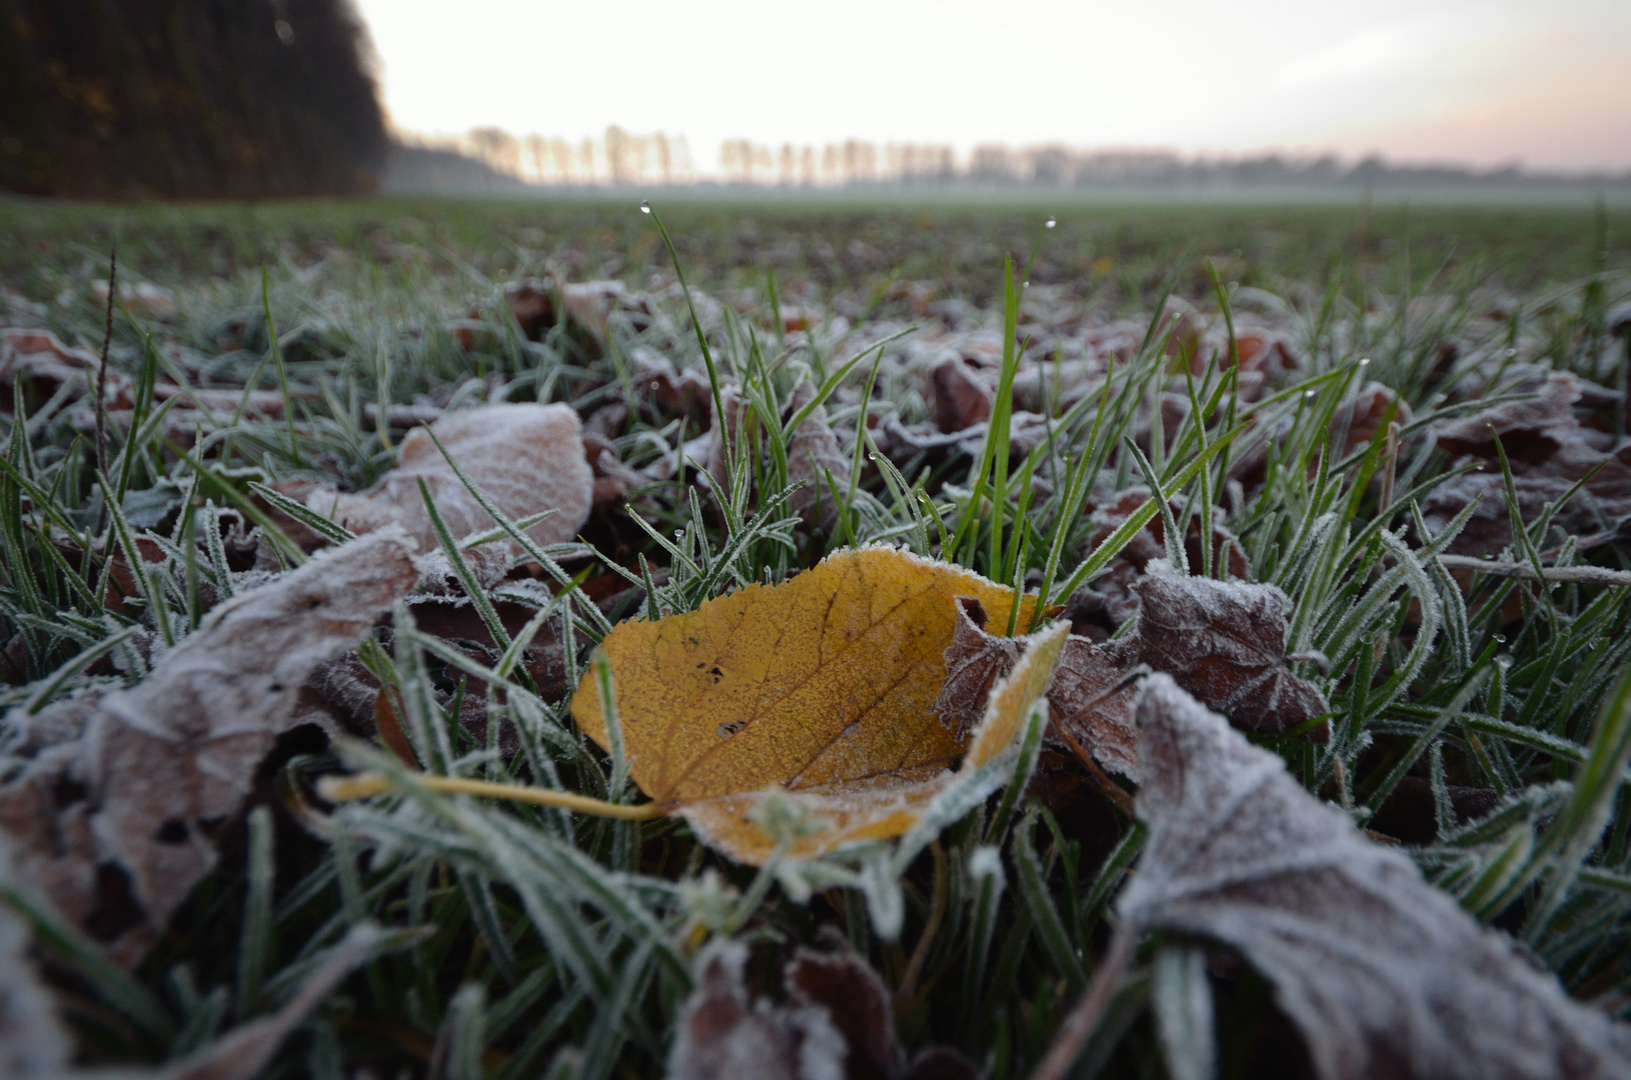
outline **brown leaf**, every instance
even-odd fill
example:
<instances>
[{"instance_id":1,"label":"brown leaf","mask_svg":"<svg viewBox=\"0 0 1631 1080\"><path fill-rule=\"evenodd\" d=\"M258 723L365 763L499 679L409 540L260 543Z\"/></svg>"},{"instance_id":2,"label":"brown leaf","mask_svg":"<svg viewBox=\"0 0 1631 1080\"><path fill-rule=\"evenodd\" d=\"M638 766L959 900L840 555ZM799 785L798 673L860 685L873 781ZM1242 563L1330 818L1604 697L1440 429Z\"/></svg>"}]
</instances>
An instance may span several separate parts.
<instances>
[{"instance_id":1,"label":"brown leaf","mask_svg":"<svg viewBox=\"0 0 1631 1080\"><path fill-rule=\"evenodd\" d=\"M585 459L577 414L564 405L500 404L446 413L429 428L467 476L512 521L553 508L556 512L527 531L528 538L541 545L572 541L587 518L594 489L593 473ZM496 525L459 480L424 428L413 430L401 443L400 464L364 493L340 493L325 485L304 493L300 500L309 508L360 535L394 523L403 527L424 552L439 546L417 485L422 479L455 541ZM486 546L515 557L520 547L507 539Z\"/></svg>"},{"instance_id":2,"label":"brown leaf","mask_svg":"<svg viewBox=\"0 0 1631 1080\"><path fill-rule=\"evenodd\" d=\"M1271 585L1225 582L1167 572L1151 572L1133 586L1142 603L1136 634L1140 658L1154 670L1170 674L1185 691L1230 717L1231 723L1248 730L1279 734L1330 710L1322 693L1314 685L1291 673L1286 666L1286 632L1292 604L1282 591ZM1329 720L1307 735L1323 743L1329 736Z\"/></svg>"},{"instance_id":3,"label":"brown leaf","mask_svg":"<svg viewBox=\"0 0 1631 1080\"><path fill-rule=\"evenodd\" d=\"M46 330L0 329L0 385L13 386L22 381L39 384L35 389L48 396L65 383L78 383L80 394L88 393L87 376L93 379L100 364L99 358L88 350L67 347L53 334ZM108 377L111 392L115 383L124 388L128 383L121 374L110 370Z\"/></svg>"},{"instance_id":4,"label":"brown leaf","mask_svg":"<svg viewBox=\"0 0 1631 1080\"><path fill-rule=\"evenodd\" d=\"M338 547L272 583L227 601L212 611L198 630L166 655L145 681L127 689L61 701L28 718L15 709L3 722L16 730L54 729L53 745L44 746L19 776L0 788L0 825L18 841L18 871L74 923L106 943L127 964L137 960L192 888L217 862L212 833L241 806L257 767L287 725L302 683L318 664L355 643L419 578L405 536L391 529Z\"/></svg>"},{"instance_id":5,"label":"brown leaf","mask_svg":"<svg viewBox=\"0 0 1631 1080\"><path fill-rule=\"evenodd\" d=\"M1496 554L1512 542L1509 507L1495 444L1497 434L1512 471L1520 516L1528 524L1544 512L1546 503L1560 500L1577 480L1592 477L1555 519L1560 526L1579 537L1582 549L1620 539L1631 519L1631 443L1579 423L1576 406L1606 407L1618 402L1617 396L1568 372L1537 371L1502 393L1524 392L1535 395L1524 400L1503 402L1475 414L1434 424L1433 433L1439 447L1455 457L1455 465L1478 464L1484 471L1462 475L1436 487L1422 501L1423 521L1435 535L1474 498L1484 496L1471 521L1449 546L1457 554Z\"/></svg>"},{"instance_id":6,"label":"brown leaf","mask_svg":"<svg viewBox=\"0 0 1631 1080\"><path fill-rule=\"evenodd\" d=\"M1372 381L1366 383L1353 397L1338 409L1332 420L1332 441L1341 440L1341 452L1335 456L1338 460L1370 444L1381 430L1384 421L1398 424L1401 430L1411 422L1413 415L1411 408L1395 391L1379 382Z\"/></svg>"},{"instance_id":7,"label":"brown leaf","mask_svg":"<svg viewBox=\"0 0 1631 1080\"><path fill-rule=\"evenodd\" d=\"M990 392L961 359L947 359L935 366L930 373L933 396L933 409L935 424L939 431L946 434L961 432L986 423L991 415L993 406Z\"/></svg>"},{"instance_id":8,"label":"brown leaf","mask_svg":"<svg viewBox=\"0 0 1631 1080\"><path fill-rule=\"evenodd\" d=\"M59 1020L53 999L38 979L28 956L29 931L25 922L4 901L0 899L0 1076L16 1080L58 1080L67 1074L72 1054L71 1040ZM0 885L10 885L10 854L4 836L0 836Z\"/></svg>"},{"instance_id":9,"label":"brown leaf","mask_svg":"<svg viewBox=\"0 0 1631 1080\"><path fill-rule=\"evenodd\" d=\"M1152 562L1166 560L1165 528L1162 516L1157 514L1134 536L1111 563L1106 573L1071 599L1075 605L1089 604L1095 610L1083 613L1097 618L1113 631L1138 613L1138 601L1133 587ZM1101 502L1089 514L1095 528L1089 544L1100 544L1149 499L1149 490L1137 485ZM1212 555L1214 564L1223 566L1230 577L1244 579L1249 576L1249 566L1243 546L1226 524L1221 508L1214 508L1212 520ZM1186 501L1181 495L1171 501L1177 520L1186 521L1184 547L1189 564L1193 570L1204 566L1200 516L1185 514Z\"/></svg>"},{"instance_id":10,"label":"brown leaf","mask_svg":"<svg viewBox=\"0 0 1631 1080\"><path fill-rule=\"evenodd\" d=\"M720 941L703 950L695 964L694 990L680 1017L677 1035L668 1061L667 1075L672 1080L831 1080L841 1075L846 1046L827 1013L819 1008L776 1008L768 1003L751 1001L743 981L743 968L749 956L745 944Z\"/></svg>"},{"instance_id":11,"label":"brown leaf","mask_svg":"<svg viewBox=\"0 0 1631 1080\"><path fill-rule=\"evenodd\" d=\"M1134 650L1121 642L1101 646L1074 634L1067 639L1047 694L1050 714L1049 735L1057 743L1067 735L1106 767L1129 775L1135 761L1136 733L1130 723L1129 708L1137 686L1116 690L1116 684L1139 664ZM946 677L934 706L944 722L954 725L960 736L983 716L992 684L1010 673L1025 644L1023 639L998 637L986 632L987 616L979 601L968 597L957 597L959 616L952 643L945 651Z\"/></svg>"},{"instance_id":12,"label":"brown leaf","mask_svg":"<svg viewBox=\"0 0 1631 1080\"><path fill-rule=\"evenodd\" d=\"M510 285L506 290L511 313L525 336L532 341L540 341L548 331L564 323L569 334L591 360L605 355L609 337L611 316L615 313L626 315L637 329L651 325L653 315L644 297L631 295L622 281L609 280L575 283L528 280Z\"/></svg>"},{"instance_id":13,"label":"brown leaf","mask_svg":"<svg viewBox=\"0 0 1631 1080\"><path fill-rule=\"evenodd\" d=\"M1151 571L1132 584L1141 608L1136 630L1127 640L1096 644L1083 636L1069 636L1047 695L1050 711L1050 736L1055 742L1075 743L1108 769L1131 776L1136 758L1137 734L1129 717L1137 686L1116 687L1141 664L1168 673L1209 705L1226 711L1238 727L1278 733L1330 710L1318 688L1292 674L1285 666L1285 639L1290 603L1276 587L1173 574L1152 559ZM962 731L982 714L985 690L1010 670L1023 642L985 633L986 616L977 601L959 597L959 620L945 658L947 675L935 707L944 721ZM1309 733L1317 741L1328 736L1329 722Z\"/></svg>"},{"instance_id":14,"label":"brown leaf","mask_svg":"<svg viewBox=\"0 0 1631 1080\"><path fill-rule=\"evenodd\" d=\"M1536 970L1508 938L1479 926L1452 898L1428 885L1404 855L1367 841L1344 813L1313 798L1287 774L1280 757L1252 745L1163 675L1148 679L1135 711L1141 736L1137 812L1151 831L1139 866L1117 903L1130 937L1158 929L1218 940L1238 950L1276 987L1276 1002L1300 1029L1318 1073L1325 1080L1584 1078L1631 1075L1631 1030L1568 998L1552 975Z\"/></svg>"},{"instance_id":15,"label":"brown leaf","mask_svg":"<svg viewBox=\"0 0 1631 1080\"><path fill-rule=\"evenodd\" d=\"M894 1029L890 994L878 974L848 948L829 954L800 947L782 972L788 1000L780 1006L763 997L752 1001L742 977L749 950L740 942L716 942L707 947L696 960L696 989L685 1007L667 1069L671 1080L901 1080L975 1080L979 1072L957 1052L944 1047L929 1047L908 1064Z\"/></svg>"}]
</instances>

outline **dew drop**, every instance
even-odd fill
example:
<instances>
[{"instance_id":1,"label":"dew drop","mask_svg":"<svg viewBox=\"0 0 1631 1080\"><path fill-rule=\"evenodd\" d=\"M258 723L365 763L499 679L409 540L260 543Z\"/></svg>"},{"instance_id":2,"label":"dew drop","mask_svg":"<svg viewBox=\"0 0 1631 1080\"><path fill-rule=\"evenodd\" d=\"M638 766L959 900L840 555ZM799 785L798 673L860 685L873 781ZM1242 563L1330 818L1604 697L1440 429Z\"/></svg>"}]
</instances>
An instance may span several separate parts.
<instances>
[{"instance_id":1,"label":"dew drop","mask_svg":"<svg viewBox=\"0 0 1631 1080\"><path fill-rule=\"evenodd\" d=\"M640 205L640 211L645 214L651 214L651 208L649 202L643 199Z\"/></svg>"},{"instance_id":2,"label":"dew drop","mask_svg":"<svg viewBox=\"0 0 1631 1080\"><path fill-rule=\"evenodd\" d=\"M1486 561L1489 561L1493 559L1493 554L1486 552L1482 554L1481 558Z\"/></svg>"},{"instance_id":3,"label":"dew drop","mask_svg":"<svg viewBox=\"0 0 1631 1080\"><path fill-rule=\"evenodd\" d=\"M684 535L684 529L676 529L674 535L676 540L682 539Z\"/></svg>"},{"instance_id":4,"label":"dew drop","mask_svg":"<svg viewBox=\"0 0 1631 1080\"><path fill-rule=\"evenodd\" d=\"M1312 399L1315 395L1315 391L1311 389L1305 391L1303 395L1305 399Z\"/></svg>"},{"instance_id":5,"label":"dew drop","mask_svg":"<svg viewBox=\"0 0 1631 1080\"><path fill-rule=\"evenodd\" d=\"M1496 657L1496 664L1504 671L1508 670L1513 666L1514 660L1510 654L1502 653Z\"/></svg>"},{"instance_id":6,"label":"dew drop","mask_svg":"<svg viewBox=\"0 0 1631 1080\"><path fill-rule=\"evenodd\" d=\"M1022 288L1028 289L1029 285L1029 280L1024 280L1026 281L1022 281Z\"/></svg>"},{"instance_id":7,"label":"dew drop","mask_svg":"<svg viewBox=\"0 0 1631 1080\"><path fill-rule=\"evenodd\" d=\"M1366 367L1371 363L1371 359L1368 357L1363 357L1359 359L1358 363L1360 367Z\"/></svg>"},{"instance_id":8,"label":"dew drop","mask_svg":"<svg viewBox=\"0 0 1631 1080\"><path fill-rule=\"evenodd\" d=\"M1045 221L1045 228L1052 229L1056 227L1057 223L1057 219L1051 216Z\"/></svg>"},{"instance_id":9,"label":"dew drop","mask_svg":"<svg viewBox=\"0 0 1631 1080\"><path fill-rule=\"evenodd\" d=\"M877 454L874 452L868 452L868 459L872 461L877 461Z\"/></svg>"},{"instance_id":10,"label":"dew drop","mask_svg":"<svg viewBox=\"0 0 1631 1080\"><path fill-rule=\"evenodd\" d=\"M1509 348L1505 351L1505 355L1510 358L1511 357L1516 357L1518 351L1514 348Z\"/></svg>"},{"instance_id":11,"label":"dew drop","mask_svg":"<svg viewBox=\"0 0 1631 1080\"><path fill-rule=\"evenodd\" d=\"M1505 644L1507 640L1506 634L1495 634L1494 639L1497 644Z\"/></svg>"}]
</instances>

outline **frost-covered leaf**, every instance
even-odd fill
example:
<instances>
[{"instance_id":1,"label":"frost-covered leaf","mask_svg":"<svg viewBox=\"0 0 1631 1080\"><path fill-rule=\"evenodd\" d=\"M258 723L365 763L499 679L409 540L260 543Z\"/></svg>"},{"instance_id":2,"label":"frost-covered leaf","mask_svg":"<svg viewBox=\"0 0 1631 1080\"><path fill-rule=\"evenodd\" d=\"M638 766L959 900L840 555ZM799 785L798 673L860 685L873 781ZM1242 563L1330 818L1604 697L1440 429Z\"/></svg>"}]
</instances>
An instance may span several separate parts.
<instances>
[{"instance_id":1,"label":"frost-covered leaf","mask_svg":"<svg viewBox=\"0 0 1631 1080\"><path fill-rule=\"evenodd\" d=\"M1271 585L1225 582L1167 572L1153 572L1133 586L1141 602L1136 634L1140 658L1154 670L1169 673L1179 686L1209 707L1225 713L1236 726L1249 730L1276 733L1294 728L1330 710L1319 689L1286 668L1286 632L1292 604L1282 591ZM1329 736L1328 720L1309 735L1322 743Z\"/></svg>"},{"instance_id":2,"label":"frost-covered leaf","mask_svg":"<svg viewBox=\"0 0 1631 1080\"><path fill-rule=\"evenodd\" d=\"M393 523L403 526L425 552L439 544L417 485L422 479L450 533L456 540L493 528L496 524L457 476L429 435L433 434L473 484L513 521L554 509L553 514L527 530L526 535L540 545L572 541L587 519L595 483L585 455L577 413L563 405L505 403L446 413L427 429L414 429L402 441L399 464L365 493L341 493L326 485L288 490L310 510L330 519L354 533L367 533ZM511 540L489 546L512 555L520 550Z\"/></svg>"},{"instance_id":3,"label":"frost-covered leaf","mask_svg":"<svg viewBox=\"0 0 1631 1080\"><path fill-rule=\"evenodd\" d=\"M631 778L657 803L681 808L706 839L744 861L763 860L775 844L755 821L767 790L807 794L799 803L830 825L794 850L811 855L845 840L896 836L914 823L921 808L952 778L946 767L967 749L964 768L977 767L1009 745L1028 709L1026 680L970 742L932 711L945 676L944 651L952 640L957 614L953 596L974 596L1006 621L1012 593L972 573L891 549L876 548L838 553L780 586L751 586L666 619L621 624L601 644L613 675L615 702ZM580 684L571 707L584 731L604 747L610 745L598 684L591 677ZM1020 619L1028 619L1037 600L1022 597ZM1055 656L1037 656L1050 674Z\"/></svg>"},{"instance_id":4,"label":"frost-covered leaf","mask_svg":"<svg viewBox=\"0 0 1631 1080\"><path fill-rule=\"evenodd\" d=\"M1130 933L1164 929L1221 941L1236 949L1276 987L1276 1002L1299 1028L1323 1080L1381 1080L1385 1078L1539 1078L1631 1076L1631 1030L1566 997L1554 976L1533 968L1510 939L1479 925L1449 897L1428 885L1407 857L1367 840L1343 812L1317 801L1287 774L1280 758L1254 746L1163 675L1148 679L1135 711L1141 737L1137 813L1150 829L1141 864L1117 904Z\"/></svg>"},{"instance_id":5,"label":"frost-covered leaf","mask_svg":"<svg viewBox=\"0 0 1631 1080\"><path fill-rule=\"evenodd\" d=\"M1131 776L1136 760L1137 733L1130 718L1137 687L1126 680L1142 665L1171 674L1184 689L1228 714L1237 727L1275 733L1303 723L1329 710L1318 688L1287 671L1284 648L1289 601L1276 587L1173 574L1154 561L1151 570L1133 586L1141 606L1135 633L1126 639L1098 644L1075 634L1066 641L1060 663L1048 692L1051 738L1077 744L1107 768ZM947 677L936 706L943 717L963 731L982 713L984 691L1011 668L1020 647L1017 640L998 638L985 631L986 614L976 601L959 599L959 618L953 642L946 652ZM1328 724L1315 729L1316 738L1325 736Z\"/></svg>"},{"instance_id":6,"label":"frost-covered leaf","mask_svg":"<svg viewBox=\"0 0 1631 1080\"><path fill-rule=\"evenodd\" d=\"M0 1076L15 1080L56 1080L66 1073L72 1050L70 1041L57 1016L55 1004L37 978L26 953L30 937L27 924L4 903L0 901ZM0 875L11 874L9 846L0 835Z\"/></svg>"},{"instance_id":7,"label":"frost-covered leaf","mask_svg":"<svg viewBox=\"0 0 1631 1080\"><path fill-rule=\"evenodd\" d=\"M1138 665L1137 651L1128 644L1113 642L1102 645L1072 634L1064 644L1058 667L1046 694L1050 712L1049 736L1057 742L1067 735L1107 767L1126 775L1132 771L1136 758L1136 732L1131 724L1130 705L1137 692L1136 685L1118 686ZM998 637L986 632L987 615L976 600L958 597L959 617L952 645L945 652L947 675L935 707L946 721L956 723L960 732L970 729L983 715L991 685L1011 671L1024 644L1020 639Z\"/></svg>"},{"instance_id":8,"label":"frost-covered leaf","mask_svg":"<svg viewBox=\"0 0 1631 1080\"><path fill-rule=\"evenodd\" d=\"M1502 394L1525 394L1518 400L1504 400L1479 412L1434 424L1433 435L1439 447L1452 456L1454 465L1478 464L1483 470L1457 476L1428 493L1422 504L1424 522L1435 535L1474 498L1484 498L1471 520L1450 545L1453 553L1496 554L1513 541L1507 491L1495 444L1497 435L1512 473L1520 517L1527 525L1545 512L1548 503L1562 499L1577 481L1586 480L1583 491L1558 512L1558 523L1580 537L1579 546L1586 549L1622 537L1631 516L1631 444L1581 423L1575 413L1576 407L1618 407L1618 395L1568 372L1534 370Z\"/></svg>"},{"instance_id":9,"label":"frost-covered leaf","mask_svg":"<svg viewBox=\"0 0 1631 1080\"><path fill-rule=\"evenodd\" d=\"M682 1014L667 1073L672 1080L972 1080L979 1072L950 1048L930 1047L908 1062L895 1034L890 994L879 975L847 948L827 954L800 947L782 972L787 1001L777 1005L767 998L751 999L742 977L749 950L740 942L715 942L700 954L696 963L696 989Z\"/></svg>"},{"instance_id":10,"label":"frost-covered leaf","mask_svg":"<svg viewBox=\"0 0 1631 1080\"><path fill-rule=\"evenodd\" d=\"M259 764L291 720L300 686L320 663L355 643L419 578L408 543L399 530L391 529L344 544L274 581L221 604L138 685L92 697L69 698L28 717L20 707L0 721L36 752L24 771L0 789L0 825L18 841L18 870L64 914L128 963L138 959L174 910L217 861L213 833L239 808Z\"/></svg>"},{"instance_id":11,"label":"frost-covered leaf","mask_svg":"<svg viewBox=\"0 0 1631 1080\"><path fill-rule=\"evenodd\" d=\"M934 816L941 795L954 800L957 785L1000 784L980 772L997 761L1018 741L1034 705L1043 697L1066 637L1064 624L1029 636L1009 673L990 690L984 715L967 740L967 750L957 771L927 768L890 769L888 760L873 763L870 774L787 793L781 786L684 802L678 808L702 840L741 861L757 865L767 861L780 843L794 858L810 858L853 842L895 838Z\"/></svg>"}]
</instances>

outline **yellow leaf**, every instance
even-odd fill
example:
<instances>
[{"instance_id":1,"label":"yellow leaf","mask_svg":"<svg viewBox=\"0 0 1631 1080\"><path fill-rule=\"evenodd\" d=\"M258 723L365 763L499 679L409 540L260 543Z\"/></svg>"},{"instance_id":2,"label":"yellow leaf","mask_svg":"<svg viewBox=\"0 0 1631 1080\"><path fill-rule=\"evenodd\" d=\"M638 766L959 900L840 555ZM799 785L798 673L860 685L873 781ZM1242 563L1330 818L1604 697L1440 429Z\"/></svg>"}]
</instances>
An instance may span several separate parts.
<instances>
[{"instance_id":1,"label":"yellow leaf","mask_svg":"<svg viewBox=\"0 0 1631 1080\"><path fill-rule=\"evenodd\" d=\"M923 806L951 780L947 767L967 748L932 709L945 676L944 651L953 639L959 595L979 599L997 625L1006 625L1013 592L959 568L883 547L838 553L781 586L752 586L702 605L696 612L618 626L601 644L610 665L630 776L658 804L684 812L705 839L745 862L761 861L770 852L764 832L752 822L767 790L810 793L822 833L800 841L794 854L812 854L851 840L897 836L917 820ZM1010 743L1034 697L1034 661L998 689L1011 696L975 733L968 767L977 767ZM573 699L573 712L585 732L603 747L608 745L598 686L586 678ZM1034 660L1047 669L1036 692L1044 690L1055 661L1038 653ZM1037 598L1021 598L1020 622L1028 623Z\"/></svg>"},{"instance_id":2,"label":"yellow leaf","mask_svg":"<svg viewBox=\"0 0 1631 1080\"><path fill-rule=\"evenodd\" d=\"M958 771L927 769L822 786L789 793L777 787L685 802L677 808L704 842L741 862L762 866L777 848L776 830L766 826L773 799L784 799L800 819L779 831L791 842L784 853L794 858L812 858L851 843L888 839L905 833L920 821L936 797L958 780L995 761L1015 743L1032 708L1042 701L1068 634L1068 624L1060 623L1029 637L1012 673L992 690L987 708Z\"/></svg>"}]
</instances>

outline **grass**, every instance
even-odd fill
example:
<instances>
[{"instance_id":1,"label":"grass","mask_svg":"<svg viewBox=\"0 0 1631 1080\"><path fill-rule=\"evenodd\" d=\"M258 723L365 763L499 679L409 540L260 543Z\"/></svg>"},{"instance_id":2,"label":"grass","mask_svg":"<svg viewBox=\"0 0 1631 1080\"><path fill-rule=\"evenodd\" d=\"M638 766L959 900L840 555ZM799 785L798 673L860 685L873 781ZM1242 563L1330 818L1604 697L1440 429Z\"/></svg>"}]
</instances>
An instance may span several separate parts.
<instances>
[{"instance_id":1,"label":"grass","mask_svg":"<svg viewBox=\"0 0 1631 1080\"><path fill-rule=\"evenodd\" d=\"M628 199L614 204L364 202L182 207L0 206L0 281L64 338L100 345L102 313L90 298L116 238L122 275L171 288L177 310L161 319L132 301L117 312L111 361L137 388L130 422L110 425L104 465L64 411L30 400L0 436L0 630L23 669L3 703L36 705L85 683L91 658L124 649L138 622L176 640L198 625L202 585L227 578L209 538L215 507L253 505L254 484L311 474L363 487L391 466L391 432L364 407L488 397L569 401L585 413L622 394L638 346L743 388L725 497L671 482L644 491L620 556L562 565L552 611L597 639L607 623L584 590L585 572L648 582L645 612L685 610L750 582L783 579L843 544L888 541L1063 600L1102 570L1148 519L1228 514L1255 579L1281 585L1296 605L1289 652L1328 659L1296 666L1325 687L1334 711L1331 743L1268 740L1309 789L1364 816L1409 777L1434 791L1440 839L1411 854L1475 916L1518 934L1576 995L1595 999L1631 990L1631 730L1616 691L1631 655L1631 589L1480 576L1463 592L1413 524L1418 501L1449 474L1424 432L1486 394L1506 352L1619 387L1628 361L1608 314L1631 295L1624 209L1404 209L1211 207L1060 207L1057 230L1026 206L757 204L659 206L699 303L687 305L662 236ZM1025 1075L1102 955L1115 888L1138 853L1139 828L1091 799L1020 800L1016 787L909 851L751 871L708 854L674 821L608 821L446 796L412 781L383 753L342 748L348 763L395 774L407 797L345 807L328 843L295 828L289 796L337 752L283 753L258 808L224 837L225 858L134 976L123 974L37 910L38 942L74 989L67 1011L96 1061L160 1061L278 1004L311 958L363 919L425 930L421 942L376 961L313 1017L279 1057L273 1075L348 1076L354 1063L461 1077L658 1075L698 941L725 932L756 942L765 963L832 925L871 960L894 990L904 1044L954 1044L999 1078ZM391 646L365 642L362 659L401 693L405 725L431 771L474 780L522 780L618 801L631 797L621 757L602 755L520 671L483 668L397 612ZM1227 363L1174 366L1174 325L1156 322L1099 393L1054 414L1049 437L1015 460L1006 438L1031 302L1049 288L1096 311L1150 317L1170 292L1217 321L1255 304L1293 313L1303 363L1260 401L1243 400ZM910 281L984 309L1004 342L999 391L983 456L893 461L871 441L868 412L921 419L924 401L830 321L814 349L789 358L765 316L772 296L861 320L910 317ZM593 359L566 333L529 343L506 314L503 284L544 271L623 278L659 297L656 327L613 326L615 347ZM853 484L820 483L834 523L813 527L788 508L789 401L798 382L815 384L856 468ZM166 441L152 386L160 372L208 386L275 390L290 404L285 419L227 417L186 452ZM1108 1076L1148 1075L1158 1067L1147 957L1123 986L1089 1055ZM1332 453L1330 432L1346 395L1367 378L1395 387L1413 410L1396 453L1382 430L1345 458ZM444 662L505 690L519 752L473 737L437 702ZM1222 987L1224 1076L1259 1072L1268 999L1247 973ZM119 610L103 604L113 552L147 535L173 555ZM1095 488L1142 484L1166 493L1099 544L1082 512ZM638 467L696 431L634 413L612 440L625 462ZM1232 491L1227 471L1249 423L1278 425L1258 491ZM1138 404L1165 389L1188 398L1188 416L1145 450L1132 441ZM1543 520L1529 527L1515 556L1566 565L1588 561ZM1490 788L1502 797L1492 815L1459 827L1448 812L1451 786ZM1590 553L1594 564L1626 570L1626 552L1612 545ZM1209 551L1193 573L1225 572Z\"/></svg>"}]
</instances>

